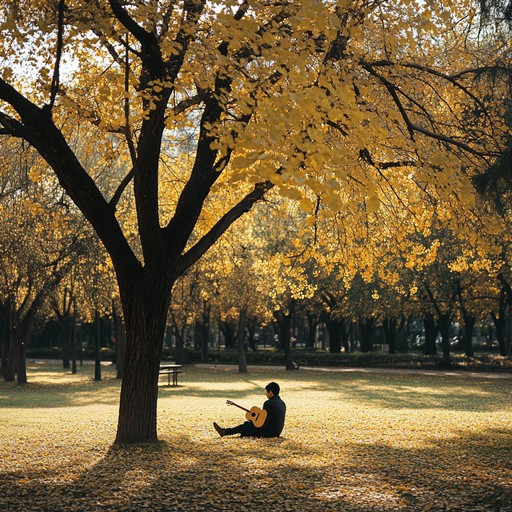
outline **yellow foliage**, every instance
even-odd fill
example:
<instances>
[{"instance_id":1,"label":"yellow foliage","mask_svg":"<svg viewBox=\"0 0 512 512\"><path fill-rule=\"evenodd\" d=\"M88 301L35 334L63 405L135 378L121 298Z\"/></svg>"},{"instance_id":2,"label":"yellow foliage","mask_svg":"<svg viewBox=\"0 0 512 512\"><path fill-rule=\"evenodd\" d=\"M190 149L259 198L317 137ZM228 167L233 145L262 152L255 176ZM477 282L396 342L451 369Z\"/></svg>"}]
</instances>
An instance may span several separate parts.
<instances>
[{"instance_id":1,"label":"yellow foliage","mask_svg":"<svg viewBox=\"0 0 512 512\"><path fill-rule=\"evenodd\" d=\"M259 183L269 180L281 195L279 216L286 217L289 200L298 203L303 213L293 212L298 228L269 223L278 234L265 245L252 231L239 233L239 239L266 254L210 263L212 275L228 276L240 284L242 275L257 271L269 280L259 286L277 302L283 297L310 297L315 292L310 275L302 267L309 263L317 273L340 264L340 277L348 286L359 271L368 284L377 276L400 291L411 289L409 276L401 284L399 266L415 275L438 263L454 272L496 272L502 263L497 248L505 223L480 209L470 178L489 161L478 155L497 150L507 134L502 97L507 87L462 71L497 62L503 52L490 40L484 46L474 39L476 6L471 0L362 2L305 0L300 2L207 2L196 26L192 14L179 13L193 4L134 1L124 7L158 48L153 60L164 59L157 73L144 57L148 50L115 19L107 2L66 2L66 25L60 81L51 116L104 196L108 200L133 167L144 184L147 158L139 168L133 160L146 146L141 134L163 133L159 157L158 204L152 206L159 214L158 227L170 222L194 167L201 178L215 168L214 186L207 192L196 230L191 236L187 249ZM6 2L0 7L2 75L39 106L47 105L55 63L55 6L45 1ZM136 198L130 185L117 206L116 217L137 257L141 255ZM30 164L29 179L42 185L45 168ZM467 240L472 249L466 253L449 246L445 239ZM35 200L27 200L26 211L34 216L42 215L42 206ZM54 229L67 225L65 217L55 216L46 224ZM209 278L213 291L228 286ZM17 117L13 109L2 103L2 112ZM239 9L248 9L241 18L232 15ZM482 109L490 115L476 115Z\"/></svg>"}]
</instances>

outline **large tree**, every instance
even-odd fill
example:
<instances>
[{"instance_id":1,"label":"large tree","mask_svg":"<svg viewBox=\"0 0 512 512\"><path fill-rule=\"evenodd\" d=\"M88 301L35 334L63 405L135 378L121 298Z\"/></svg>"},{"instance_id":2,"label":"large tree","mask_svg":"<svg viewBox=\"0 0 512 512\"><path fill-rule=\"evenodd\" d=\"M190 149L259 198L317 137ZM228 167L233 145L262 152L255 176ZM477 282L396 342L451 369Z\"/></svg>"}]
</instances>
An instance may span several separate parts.
<instances>
[{"instance_id":1,"label":"large tree","mask_svg":"<svg viewBox=\"0 0 512 512\"><path fill-rule=\"evenodd\" d=\"M422 3L376 0L229 1L176 0L23 0L1 3L0 80L0 122L2 134L23 138L36 148L97 233L113 261L127 329L127 348L116 443L156 441L158 367L171 292L176 279L200 258L237 218L244 214L273 187L292 199L302 198L305 185L332 210L340 209L338 194L347 182L358 183L365 193L365 206L374 210L380 206L374 179L379 176L393 185L393 174L411 177L423 189L444 174L452 186L461 186L469 171L491 152L500 133L489 129L490 109L479 100L472 73L459 73L461 67L476 67L463 50L469 39L461 27L472 20L471 7L463 2ZM120 199L132 187L138 239L133 241L121 222ZM118 170L125 168L126 174L110 197L98 176L114 161ZM72 131L90 122L89 147L72 147ZM212 196L223 188L227 201L213 206ZM91 152L102 153L106 165L87 159ZM303 206L315 215L315 202L304 197ZM472 124L467 122L470 108L482 113Z\"/></svg>"}]
</instances>

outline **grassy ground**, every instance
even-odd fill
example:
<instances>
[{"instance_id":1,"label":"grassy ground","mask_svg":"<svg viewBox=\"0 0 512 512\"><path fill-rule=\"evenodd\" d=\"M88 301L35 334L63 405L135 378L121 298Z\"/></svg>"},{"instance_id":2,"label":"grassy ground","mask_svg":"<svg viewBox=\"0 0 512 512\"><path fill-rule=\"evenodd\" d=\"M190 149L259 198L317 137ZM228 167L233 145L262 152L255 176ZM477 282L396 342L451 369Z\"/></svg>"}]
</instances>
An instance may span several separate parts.
<instances>
[{"instance_id":1,"label":"grassy ground","mask_svg":"<svg viewBox=\"0 0 512 512\"><path fill-rule=\"evenodd\" d=\"M512 377L501 374L496 376L405 372L313 371L285 372L280 369L251 369L247 375L239 375L234 368L186 368L178 388L160 387L158 430L161 442L156 446L111 447L116 427L119 386L110 369L104 366L102 383L92 381L93 367L84 367L76 377L45 362L29 365L29 385L22 387L0 382L0 510L9 512L110 511L260 511L267 512L290 511L472 511L512 512ZM242 410L224 405L227 398L246 406L261 404L265 398L261 388L271 379L279 382L289 411L282 439L220 438L211 427L214 420L225 426L240 422Z\"/></svg>"}]
</instances>

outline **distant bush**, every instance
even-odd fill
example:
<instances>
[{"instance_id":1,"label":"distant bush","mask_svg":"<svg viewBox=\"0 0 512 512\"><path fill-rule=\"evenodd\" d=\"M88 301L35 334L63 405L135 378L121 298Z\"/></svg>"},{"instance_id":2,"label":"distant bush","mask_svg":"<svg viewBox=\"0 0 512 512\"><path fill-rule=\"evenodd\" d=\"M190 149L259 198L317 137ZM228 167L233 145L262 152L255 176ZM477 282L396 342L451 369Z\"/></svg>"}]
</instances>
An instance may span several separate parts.
<instances>
[{"instance_id":1,"label":"distant bush","mask_svg":"<svg viewBox=\"0 0 512 512\"><path fill-rule=\"evenodd\" d=\"M296 349L292 350L292 360L301 366L324 367L365 367L369 368L440 369L445 367L445 362L442 355L425 355L418 353L390 354L386 352L376 352L362 353L358 352L333 354L327 351L319 350ZM492 370L512 370L512 357L506 357L488 353L477 353L473 359L459 353L451 354L452 369ZM277 366L284 366L284 352L275 349L263 348L255 351L249 350L246 355L248 365ZM206 363L217 364L238 364L238 355L236 350L217 350L209 350ZM62 351L60 347L27 349L27 358L38 359L62 359ZM193 364L202 363L200 351L185 347L184 354L184 364ZM100 358L104 361L115 361L115 352L108 348L100 348ZM165 349L162 355L162 360L175 360L174 350ZM83 350L82 359L95 359L94 348Z\"/></svg>"},{"instance_id":2,"label":"distant bush","mask_svg":"<svg viewBox=\"0 0 512 512\"><path fill-rule=\"evenodd\" d=\"M292 360L301 366L334 367L367 367L371 368L440 369L445 367L445 362L442 355L425 355L417 353L397 354L391 354L384 352L378 352L362 353L358 352L333 354L323 350L313 350L297 349L292 351ZM487 353L483 353L471 358L461 354L451 354L452 368L461 369L503 369L512 370L512 357L506 357ZM256 351L248 351L246 355L248 365L261 365L280 366L284 365L284 352L273 349L261 349ZM210 350L206 363L223 364L238 364L238 355L236 350ZM187 348L185 352L185 364L201 363L201 355L199 351ZM164 354L166 359L174 359L173 351L168 351Z\"/></svg>"},{"instance_id":3,"label":"distant bush","mask_svg":"<svg viewBox=\"0 0 512 512\"><path fill-rule=\"evenodd\" d=\"M26 352L26 357L32 359L62 359L63 355L61 347L54 346L49 348L29 348ZM113 361L115 354L113 350L109 348L103 347L100 350L100 359L103 361ZM82 350L82 358L88 360L95 358L95 353L93 348L87 348ZM80 358L80 354L77 348L76 353L77 360ZM71 351L70 349L69 357L71 358Z\"/></svg>"},{"instance_id":4,"label":"distant bush","mask_svg":"<svg viewBox=\"0 0 512 512\"><path fill-rule=\"evenodd\" d=\"M60 347L54 346L53 347L37 348L28 348L26 351L26 357L34 359L62 359L62 351Z\"/></svg>"}]
</instances>

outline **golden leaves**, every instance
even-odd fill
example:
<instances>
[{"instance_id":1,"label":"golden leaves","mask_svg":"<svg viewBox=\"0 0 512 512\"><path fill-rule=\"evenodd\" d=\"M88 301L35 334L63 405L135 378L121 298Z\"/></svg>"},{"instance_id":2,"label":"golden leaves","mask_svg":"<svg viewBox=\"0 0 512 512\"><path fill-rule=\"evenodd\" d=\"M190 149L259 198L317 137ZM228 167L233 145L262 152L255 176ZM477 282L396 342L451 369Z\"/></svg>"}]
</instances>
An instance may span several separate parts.
<instances>
[{"instance_id":1,"label":"golden leaves","mask_svg":"<svg viewBox=\"0 0 512 512\"><path fill-rule=\"evenodd\" d=\"M463 8L450 2L433 3L395 2L377 9L373 2L358 7L349 2L329 3L307 1L281 6L254 1L242 19L234 19L234 5L207 5L208 14L201 19L193 41L187 49L181 73L172 79L143 83L137 41L130 40L128 80L129 90L125 91L124 47L120 40L119 26L110 17L111 11L78 2L70 4L69 25L71 33L65 47L70 52L72 73L63 75L60 106L63 114L75 113L101 127L107 137L123 130L127 121L132 134L137 134L141 123L155 114L160 96L164 90L172 91L166 123L168 141L179 139L179 133L188 130L192 142L198 127L197 102L179 111L172 111L175 105L198 94L211 93L223 104L224 116L218 126L211 127L212 147L223 157L233 148L242 160L248 150L271 156L265 164L257 167L236 158L233 163L235 182L245 179L252 182L274 176L276 168L285 165L290 175L310 173L308 185L323 184L322 170L338 168L360 180L357 157L359 151L367 148L382 161L400 159L405 151L429 154L429 143L423 140L416 146L408 137L404 120L384 84L360 67L360 57L389 59L389 69L379 67L379 73L397 87L421 115L423 102L427 120L429 112L443 113L442 125L447 127L460 99L453 92L449 101L446 87L432 75L415 73L392 63L423 61L431 56L409 43L421 32L441 33ZM178 16L162 20L162 10L143 2L135 2L129 13L148 30L164 30L159 41L162 54L169 59L185 49L174 37L182 25ZM445 171L438 176L440 187L450 182L454 173L445 153L432 159L431 165L442 165ZM326 62L324 58L337 36L344 43L343 57ZM463 58L460 51L442 57L441 63L448 65ZM367 208L374 213L382 201L370 193ZM52 67L47 66L38 74L47 89ZM37 28L44 33L55 29L46 21ZM307 159L317 161L312 171L303 169ZM217 81L228 78L230 88L221 90ZM124 103L128 98L131 114L125 120ZM240 123L240 116L251 116L249 124ZM227 51L218 51L222 40L227 44ZM331 202L335 212L340 203L335 199ZM180 151L177 144L168 151Z\"/></svg>"},{"instance_id":2,"label":"golden leaves","mask_svg":"<svg viewBox=\"0 0 512 512\"><path fill-rule=\"evenodd\" d=\"M470 177L480 162L477 153L494 149L506 127L500 119L501 88L494 99L488 95L489 82L469 79L459 71L479 65L493 54L476 56L483 49L468 38L474 9L469 1L320 2L313 0L298 2L208 2L196 28L179 11L187 1L164 13L166 3L135 1L127 8L132 18L155 37L155 59L166 76L151 76L145 48L116 21L106 3L71 2L67 5L64 56L69 67L63 72L53 116L107 198L133 166L132 159L148 140L137 141L144 123L146 135L163 133L160 159L159 204L153 206L167 225L194 164L212 161L219 175L192 239L196 240L256 183L269 180L286 200L298 202L304 213L297 214L298 224L314 227L316 243L326 252L317 256L321 266L342 263L346 282L360 271L367 282L376 275L394 285L399 281L398 262L404 262L405 270L422 271L437 261L436 230L445 225L460 239L469 234L465 224L477 225L478 214ZM49 2L10 2L0 7L5 21L0 51L5 67L4 77L30 92L39 105L46 104L52 79L55 38L55 12ZM301 253L295 242L289 244L284 258L270 258L269 277L281 283L272 289L294 296L310 296L314 287L305 272L291 271L288 252ZM447 268L460 270L498 267L491 254L494 238L474 237L470 240L481 247L479 264L466 255L456 255ZM138 248L134 198L127 189L117 214L133 246ZM205 136L212 155L198 155L198 138ZM503 224L487 217L490 235L499 233ZM241 5L248 10L240 20L233 15ZM291 236L310 244L310 233ZM31 168L30 178L40 182L42 174ZM28 211L38 214L37 205L28 205ZM193 35L187 46L182 36ZM30 59L20 65L28 51ZM225 265L226 275L234 268ZM22 46L20 53L9 49ZM474 153L462 149L470 146Z\"/></svg>"},{"instance_id":3,"label":"golden leaves","mask_svg":"<svg viewBox=\"0 0 512 512\"><path fill-rule=\"evenodd\" d=\"M205 511L259 510L269 512L279 509L306 512L352 510L440 510L454 508L460 512L507 510L510 484L510 426L512 418L511 379L435 374L431 375L348 371L291 371L250 368L250 379L242 379L235 368L187 367L181 387L159 389L159 445L111 447L116 421L116 405L120 384L106 367L102 383L92 382L92 365L86 365L75 377L47 364L29 367L29 386L23 389L0 382L2 464L0 468L0 493L12 512L26 510L29 499L32 510L59 510L63 512L94 510ZM264 398L262 387L271 380L279 381L288 410L284 434L278 439L220 438L212 428L212 420L224 426L234 425L244 419L237 409L225 407L225 399L238 397L243 402L260 405Z\"/></svg>"}]
</instances>

